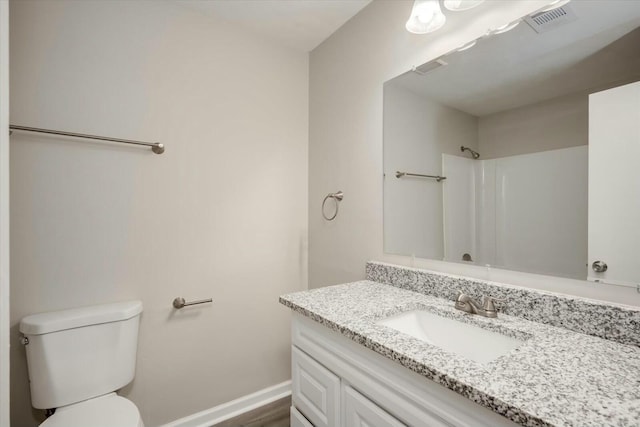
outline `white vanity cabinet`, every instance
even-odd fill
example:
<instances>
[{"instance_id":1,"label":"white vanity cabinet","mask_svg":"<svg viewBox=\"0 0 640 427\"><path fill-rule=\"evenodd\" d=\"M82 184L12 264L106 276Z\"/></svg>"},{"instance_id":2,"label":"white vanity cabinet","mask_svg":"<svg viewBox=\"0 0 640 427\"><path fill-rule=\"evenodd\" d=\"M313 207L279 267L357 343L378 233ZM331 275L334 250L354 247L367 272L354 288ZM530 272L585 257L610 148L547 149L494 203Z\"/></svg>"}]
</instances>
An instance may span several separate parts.
<instances>
[{"instance_id":1,"label":"white vanity cabinet","mask_svg":"<svg viewBox=\"0 0 640 427\"><path fill-rule=\"evenodd\" d=\"M297 409L294 405L290 409L290 427L314 427Z\"/></svg>"},{"instance_id":2,"label":"white vanity cabinet","mask_svg":"<svg viewBox=\"0 0 640 427\"><path fill-rule=\"evenodd\" d=\"M292 394L291 427L399 427L403 426L426 427L512 427L516 424L492 411L474 403L468 399L405 368L396 363L301 315L294 313L292 325Z\"/></svg>"},{"instance_id":3,"label":"white vanity cabinet","mask_svg":"<svg viewBox=\"0 0 640 427\"><path fill-rule=\"evenodd\" d=\"M293 345L292 350L292 393L295 406L312 422L315 427L332 427L340 424L340 378Z\"/></svg>"},{"instance_id":4,"label":"white vanity cabinet","mask_svg":"<svg viewBox=\"0 0 640 427\"><path fill-rule=\"evenodd\" d=\"M350 386L344 385L342 391L342 401L344 408L344 421L342 424L346 426L359 427L402 427L406 426L389 414L373 402Z\"/></svg>"}]
</instances>

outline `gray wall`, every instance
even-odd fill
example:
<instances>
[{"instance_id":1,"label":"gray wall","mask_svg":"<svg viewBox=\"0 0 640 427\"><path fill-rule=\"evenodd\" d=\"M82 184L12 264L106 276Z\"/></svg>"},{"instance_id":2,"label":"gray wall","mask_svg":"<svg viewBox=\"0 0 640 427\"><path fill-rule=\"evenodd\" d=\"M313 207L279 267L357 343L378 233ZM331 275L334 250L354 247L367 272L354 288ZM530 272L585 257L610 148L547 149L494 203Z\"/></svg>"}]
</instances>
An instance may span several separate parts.
<instances>
[{"instance_id":1,"label":"gray wall","mask_svg":"<svg viewBox=\"0 0 640 427\"><path fill-rule=\"evenodd\" d=\"M379 260L532 287L640 305L640 296L633 288L619 288L580 281L519 273L473 266L385 254L383 248L383 176L382 114L384 82L419 65L434 59L486 33L487 29L497 27L544 7L547 1L505 2L488 2L481 7L459 14L448 14L447 22L441 31L422 36L409 34L404 28L413 1L379 1L373 2L313 51L310 58L309 207L309 286L316 287L364 278L364 265L367 260ZM339 189L346 193L338 216L334 222L324 222L320 213L321 200L328 193Z\"/></svg>"},{"instance_id":2,"label":"gray wall","mask_svg":"<svg viewBox=\"0 0 640 427\"><path fill-rule=\"evenodd\" d=\"M309 284L313 287L360 279L364 272L364 263L369 259L408 260L404 258L387 257L383 252L382 160L383 156L383 82L452 50L485 33L487 29L501 25L543 6L546 1L514 2L502 2L498 5L478 8L459 14L448 14L447 24L440 31L425 35L416 35L406 32L405 25L414 1L380 0L371 3L312 52L310 57L309 188L309 224L310 240L309 263ZM324 221L319 210L323 199L328 192L343 190L345 195L338 218L330 224Z\"/></svg>"},{"instance_id":3,"label":"gray wall","mask_svg":"<svg viewBox=\"0 0 640 427\"><path fill-rule=\"evenodd\" d=\"M10 350L10 316L9 251L9 131L9 100L7 96L9 88L9 33L8 29L9 17L8 2L0 2L0 93L6 94L0 98L0 353L3 357L0 357L0 425L10 425L10 386L9 379L10 367L8 354Z\"/></svg>"},{"instance_id":4,"label":"gray wall","mask_svg":"<svg viewBox=\"0 0 640 427\"><path fill-rule=\"evenodd\" d=\"M11 137L11 217L12 426L36 425L42 418L31 413L24 349L18 342L17 324L23 316L33 313L136 298L144 301L136 380L122 392L138 405L146 425L155 426L208 408L290 379L289 312L278 304L278 295L306 288L308 113L308 54L281 48L244 31L168 2L58 1L12 1L11 12L11 122L17 124L163 142L168 149L159 157L144 149L17 133ZM215 303L175 312L170 304L177 295L190 299L213 297Z\"/></svg>"},{"instance_id":5,"label":"gray wall","mask_svg":"<svg viewBox=\"0 0 640 427\"><path fill-rule=\"evenodd\" d=\"M589 111L588 106L588 93L579 93L560 97L534 104L485 116L479 117L479 150L483 159L487 159L533 153L544 151L566 148L588 144Z\"/></svg>"}]
</instances>

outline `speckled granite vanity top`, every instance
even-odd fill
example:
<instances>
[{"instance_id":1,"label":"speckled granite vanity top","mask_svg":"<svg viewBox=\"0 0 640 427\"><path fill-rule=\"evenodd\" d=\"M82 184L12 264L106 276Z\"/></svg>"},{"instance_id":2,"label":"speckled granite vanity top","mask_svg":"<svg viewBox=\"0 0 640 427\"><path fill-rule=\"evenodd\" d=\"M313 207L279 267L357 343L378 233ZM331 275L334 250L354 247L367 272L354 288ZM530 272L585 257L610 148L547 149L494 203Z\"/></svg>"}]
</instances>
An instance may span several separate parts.
<instances>
[{"instance_id":1,"label":"speckled granite vanity top","mask_svg":"<svg viewBox=\"0 0 640 427\"><path fill-rule=\"evenodd\" d=\"M640 426L640 347L608 340L558 327L504 314L495 319L489 319L456 311L451 300L371 281L361 281L353 283L316 289L282 296L279 301L294 311L306 316L425 377L438 383L518 423L528 426ZM472 361L376 323L379 319L414 309L419 309L495 331L524 341L522 345L504 356L485 364ZM630 307L633 326L640 313Z\"/></svg>"}]
</instances>

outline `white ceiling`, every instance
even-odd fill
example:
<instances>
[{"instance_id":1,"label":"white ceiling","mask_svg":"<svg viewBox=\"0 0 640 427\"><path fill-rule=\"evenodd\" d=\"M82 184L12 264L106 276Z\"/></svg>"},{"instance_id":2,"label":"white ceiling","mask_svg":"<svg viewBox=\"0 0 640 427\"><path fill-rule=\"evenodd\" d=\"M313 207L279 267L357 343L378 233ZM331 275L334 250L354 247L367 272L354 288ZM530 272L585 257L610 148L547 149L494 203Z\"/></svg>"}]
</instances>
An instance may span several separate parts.
<instances>
[{"instance_id":1,"label":"white ceiling","mask_svg":"<svg viewBox=\"0 0 640 427\"><path fill-rule=\"evenodd\" d=\"M424 75L408 72L386 83L401 86L438 102L479 117L569 94L603 89L638 79L640 72L640 30L636 30L640 25L640 1L612 0L574 1L570 3L577 16L576 20L544 33L538 34L526 23L522 23L512 31L486 39L479 40L476 46L466 51L454 53L443 58L448 64Z\"/></svg>"},{"instance_id":2,"label":"white ceiling","mask_svg":"<svg viewBox=\"0 0 640 427\"><path fill-rule=\"evenodd\" d=\"M367 5L372 0L176 0L178 4L214 16L259 35L271 39L288 47L308 52L312 50Z\"/></svg>"}]
</instances>

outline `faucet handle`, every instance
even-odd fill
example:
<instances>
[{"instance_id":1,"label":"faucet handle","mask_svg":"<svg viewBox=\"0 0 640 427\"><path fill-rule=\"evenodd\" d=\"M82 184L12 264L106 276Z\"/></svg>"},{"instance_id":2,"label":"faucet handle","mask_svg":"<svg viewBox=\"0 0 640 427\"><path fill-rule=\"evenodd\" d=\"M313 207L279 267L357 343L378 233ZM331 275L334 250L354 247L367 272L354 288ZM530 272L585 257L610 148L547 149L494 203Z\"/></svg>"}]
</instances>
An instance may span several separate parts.
<instances>
[{"instance_id":1,"label":"faucet handle","mask_svg":"<svg viewBox=\"0 0 640 427\"><path fill-rule=\"evenodd\" d=\"M459 289L457 289L458 294L457 295L455 299L457 300L455 301L461 301L461 298L464 297L468 297L468 295L466 293Z\"/></svg>"},{"instance_id":2,"label":"faucet handle","mask_svg":"<svg viewBox=\"0 0 640 427\"><path fill-rule=\"evenodd\" d=\"M485 296L483 299L483 308L486 312L487 311L497 312L494 302L506 302L506 300L505 299L497 298L489 296Z\"/></svg>"}]
</instances>

